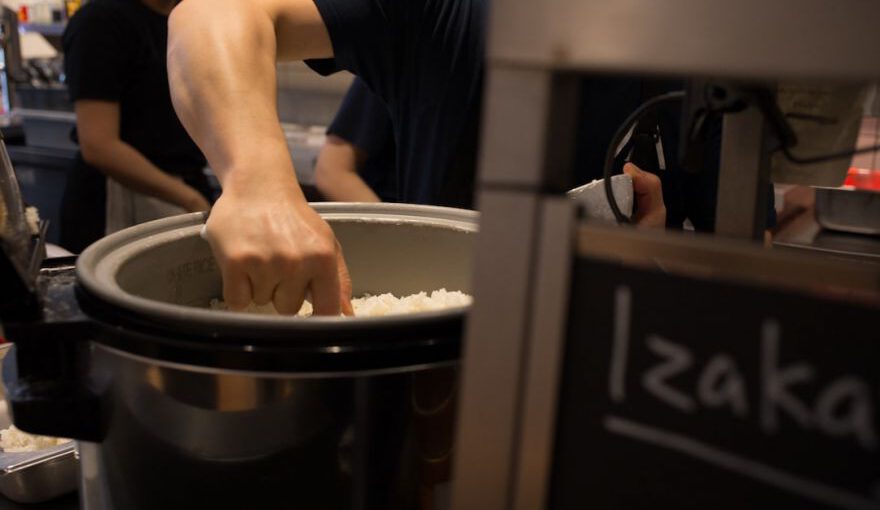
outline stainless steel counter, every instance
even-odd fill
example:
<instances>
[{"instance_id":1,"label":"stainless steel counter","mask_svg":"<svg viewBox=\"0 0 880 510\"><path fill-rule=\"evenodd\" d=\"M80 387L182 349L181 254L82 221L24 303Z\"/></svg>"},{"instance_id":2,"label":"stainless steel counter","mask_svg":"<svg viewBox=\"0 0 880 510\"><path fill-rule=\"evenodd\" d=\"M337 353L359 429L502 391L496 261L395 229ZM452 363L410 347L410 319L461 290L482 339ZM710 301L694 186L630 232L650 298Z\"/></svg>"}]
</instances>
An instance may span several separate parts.
<instances>
[{"instance_id":1,"label":"stainless steel counter","mask_svg":"<svg viewBox=\"0 0 880 510\"><path fill-rule=\"evenodd\" d=\"M794 220L774 238L774 246L791 249L810 250L820 252L837 257L880 263L880 237L839 232L824 229L817 223L813 210L809 209Z\"/></svg>"}]
</instances>

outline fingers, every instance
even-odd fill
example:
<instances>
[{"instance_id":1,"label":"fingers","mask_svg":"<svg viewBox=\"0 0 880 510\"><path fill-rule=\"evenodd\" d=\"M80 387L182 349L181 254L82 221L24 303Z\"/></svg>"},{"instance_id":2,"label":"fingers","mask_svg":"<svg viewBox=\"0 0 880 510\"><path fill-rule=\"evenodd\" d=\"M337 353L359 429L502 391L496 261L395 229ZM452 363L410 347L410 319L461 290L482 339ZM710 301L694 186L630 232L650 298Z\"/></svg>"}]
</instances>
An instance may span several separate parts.
<instances>
[{"instance_id":1,"label":"fingers","mask_svg":"<svg viewBox=\"0 0 880 510\"><path fill-rule=\"evenodd\" d=\"M320 261L310 284L312 300L315 315L339 315L341 309L340 304L340 288L339 275L337 271L336 256L335 251L333 257Z\"/></svg>"},{"instance_id":2,"label":"fingers","mask_svg":"<svg viewBox=\"0 0 880 510\"><path fill-rule=\"evenodd\" d=\"M250 281L246 272L239 267L229 264L221 264L221 268L223 283L223 298L229 310L243 310L252 302L252 293Z\"/></svg>"},{"instance_id":3,"label":"fingers","mask_svg":"<svg viewBox=\"0 0 880 510\"><path fill-rule=\"evenodd\" d=\"M339 297L342 314L349 316L354 316L354 311L351 301L352 295L352 284L349 272L347 268L341 246L337 243L337 270L340 287L340 292Z\"/></svg>"},{"instance_id":4,"label":"fingers","mask_svg":"<svg viewBox=\"0 0 880 510\"><path fill-rule=\"evenodd\" d=\"M290 197L254 200L251 195L224 195L218 200L207 222L206 237L214 252L223 277L224 298L229 308L235 310L244 309L252 302L258 305L272 303L280 314L294 314L298 312L306 296L310 293L316 315L335 315L352 312L350 302L351 284L339 244L326 222L306 204L290 205Z\"/></svg>"},{"instance_id":5,"label":"fingers","mask_svg":"<svg viewBox=\"0 0 880 510\"><path fill-rule=\"evenodd\" d=\"M279 314L286 315L295 315L301 308L306 296L307 280L294 274L290 277L280 282L275 289L272 299L275 308Z\"/></svg>"},{"instance_id":6,"label":"fingers","mask_svg":"<svg viewBox=\"0 0 880 510\"><path fill-rule=\"evenodd\" d=\"M630 162L624 166L624 172L632 178L636 205L635 220L638 226L660 228L665 226L666 216L666 210L663 198L661 181L656 175L643 171Z\"/></svg>"},{"instance_id":7,"label":"fingers","mask_svg":"<svg viewBox=\"0 0 880 510\"><path fill-rule=\"evenodd\" d=\"M247 271L251 284L253 302L258 305L264 305L272 301L277 288L279 284L279 277L282 273L273 265L267 262L256 260L247 264Z\"/></svg>"}]
</instances>

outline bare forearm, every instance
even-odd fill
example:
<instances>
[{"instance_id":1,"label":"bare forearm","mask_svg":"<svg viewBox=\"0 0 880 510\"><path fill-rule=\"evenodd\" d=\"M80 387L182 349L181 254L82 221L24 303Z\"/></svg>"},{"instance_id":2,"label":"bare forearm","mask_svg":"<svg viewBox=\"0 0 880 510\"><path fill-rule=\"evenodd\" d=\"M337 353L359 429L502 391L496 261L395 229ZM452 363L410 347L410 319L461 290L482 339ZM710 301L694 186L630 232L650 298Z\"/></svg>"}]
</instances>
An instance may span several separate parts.
<instances>
[{"instance_id":1,"label":"bare forearm","mask_svg":"<svg viewBox=\"0 0 880 510\"><path fill-rule=\"evenodd\" d=\"M169 22L168 66L172 98L177 112L187 130L205 154L225 189L253 181L250 174L259 173L262 181L279 179L284 182L295 182L295 176L277 115L275 67L279 44L284 48L283 55L295 58L321 56L328 51L306 36L318 29L325 31L313 3L289 0L283 4L305 7L281 9L281 2L266 0L187 0L176 8ZM318 28L296 18L303 9L317 19Z\"/></svg>"},{"instance_id":2,"label":"bare forearm","mask_svg":"<svg viewBox=\"0 0 880 510\"><path fill-rule=\"evenodd\" d=\"M284 141L275 113L275 40L272 21L262 10L250 8L245 2L225 0L188 0L176 8L169 22L168 64L171 93L175 108L184 126L206 155L211 165L224 185L230 171L252 160L253 152ZM204 9L214 10L208 16Z\"/></svg>"},{"instance_id":3,"label":"bare forearm","mask_svg":"<svg viewBox=\"0 0 880 510\"><path fill-rule=\"evenodd\" d=\"M187 209L191 209L191 205L198 200L198 193L182 181L166 173L156 166L132 146L120 140L116 140L103 143L96 147L82 146L84 159L90 164L99 169L109 177L137 192L152 196Z\"/></svg>"},{"instance_id":4,"label":"bare forearm","mask_svg":"<svg viewBox=\"0 0 880 510\"><path fill-rule=\"evenodd\" d=\"M319 190L325 198L332 201L347 202L380 202L381 200L358 174L347 172L337 172L330 174L316 175L316 183Z\"/></svg>"},{"instance_id":5,"label":"bare forearm","mask_svg":"<svg viewBox=\"0 0 880 510\"><path fill-rule=\"evenodd\" d=\"M344 202L381 202L379 198L357 173L358 166L367 156L360 152L350 143L330 133L321 151L316 164L315 176L317 188L328 200Z\"/></svg>"}]
</instances>

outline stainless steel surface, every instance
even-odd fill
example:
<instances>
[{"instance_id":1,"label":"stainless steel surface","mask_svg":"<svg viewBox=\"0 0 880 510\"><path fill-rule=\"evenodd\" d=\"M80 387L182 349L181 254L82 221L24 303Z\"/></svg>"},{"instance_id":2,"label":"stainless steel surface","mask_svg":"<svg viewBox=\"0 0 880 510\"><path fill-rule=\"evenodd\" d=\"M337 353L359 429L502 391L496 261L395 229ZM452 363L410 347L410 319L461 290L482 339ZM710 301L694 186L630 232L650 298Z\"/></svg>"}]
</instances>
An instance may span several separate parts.
<instances>
[{"instance_id":1,"label":"stainless steel surface","mask_svg":"<svg viewBox=\"0 0 880 510\"><path fill-rule=\"evenodd\" d=\"M195 366L170 366L95 345L92 362L96 376L113 382L105 397L111 408L106 438L100 443L86 445L81 460L84 510L176 508L305 508L328 509L357 508L393 509L432 508L418 503L418 490L436 491L449 479L429 475L438 457L432 454L437 449L449 460L456 374L454 364L439 364L375 376L353 372L318 378L305 374L208 373ZM445 412L427 415L439 402Z\"/></svg>"},{"instance_id":2,"label":"stainless steel surface","mask_svg":"<svg viewBox=\"0 0 880 510\"><path fill-rule=\"evenodd\" d=\"M715 231L720 235L745 239L761 240L766 227L767 205L771 191L769 181L770 161L766 123L762 113L753 105L743 112L725 115L717 198Z\"/></svg>"},{"instance_id":3,"label":"stainless steel surface","mask_svg":"<svg viewBox=\"0 0 880 510\"><path fill-rule=\"evenodd\" d=\"M76 446L74 442L65 444L33 452L7 453L0 450L0 494L11 500L22 503L35 503L47 501L75 490L77 485L78 469ZM5 429L12 425L8 411L5 390L0 382L0 430ZM9 343L0 345L0 381L2 380L2 361L11 346Z\"/></svg>"},{"instance_id":4,"label":"stainless steel surface","mask_svg":"<svg viewBox=\"0 0 880 510\"><path fill-rule=\"evenodd\" d=\"M75 443L71 443L32 453L0 454L0 460L2 471L0 475L0 493L11 500L22 503L36 503L48 501L76 490L78 475L78 459Z\"/></svg>"},{"instance_id":5,"label":"stainless steel surface","mask_svg":"<svg viewBox=\"0 0 880 510\"><path fill-rule=\"evenodd\" d=\"M661 6L652 0L618 0L611 2L586 2L578 0L546 0L538 7L530 0L500 0L492 4L489 56L492 62L523 67L673 74L709 75L748 79L846 79L866 81L880 77L880 34L875 27L880 15L880 3L861 0L781 0L770 2L759 0L666 0Z\"/></svg>"},{"instance_id":6,"label":"stainless steel surface","mask_svg":"<svg viewBox=\"0 0 880 510\"><path fill-rule=\"evenodd\" d=\"M831 257L840 258L842 263L852 259L880 263L880 237L831 231L823 229L816 220L813 211L800 216L774 237L774 245L780 248L801 250L824 254Z\"/></svg>"},{"instance_id":7,"label":"stainless steel surface","mask_svg":"<svg viewBox=\"0 0 880 510\"><path fill-rule=\"evenodd\" d=\"M557 403L565 344L567 316L571 286L572 254L575 234L576 216L574 208L562 198L544 200L542 208L539 246L546 248L540 252L536 265L534 313L530 326L528 349L525 362L524 395L519 421L521 425L516 445L519 455L515 476L515 492L512 502L513 510L537 510L543 508L549 488L556 427Z\"/></svg>"},{"instance_id":8,"label":"stainless steel surface","mask_svg":"<svg viewBox=\"0 0 880 510\"><path fill-rule=\"evenodd\" d=\"M817 222L824 228L837 231L870 235L880 235L880 192L866 190L833 188L816 188L816 195L815 209Z\"/></svg>"},{"instance_id":9,"label":"stainless steel surface","mask_svg":"<svg viewBox=\"0 0 880 510\"><path fill-rule=\"evenodd\" d=\"M531 288L531 275L540 209L540 203L536 195L523 191L484 191L478 197L483 218L495 218L491 223L481 222L481 232L477 242L474 281L474 306L467 325L463 357L462 390L456 447L452 507L457 510L489 510L507 508L511 495L509 491L516 463L514 448L520 407L521 370L535 297Z\"/></svg>"},{"instance_id":10,"label":"stainless steel surface","mask_svg":"<svg viewBox=\"0 0 880 510\"><path fill-rule=\"evenodd\" d=\"M126 352L124 342L112 348L100 340L91 343L89 381L101 391L107 435L98 443L84 445L81 482L85 509L145 509L179 507L241 508L392 509L432 508L448 485L457 387L457 360L446 358L414 364L404 361L381 370L349 368L336 371L217 369L197 357L175 361ZM141 225L106 238L82 254L77 267L81 285L121 312L135 311L151 321L201 323L216 330L219 325L271 328L275 333L356 330L368 322L407 326L436 316L461 316L465 309L380 318L282 318L200 309L221 294L220 278L208 246L199 236L203 215L192 214ZM345 252L357 294L391 292L399 295L440 288L469 292L472 249L477 216L474 212L441 208L387 204L322 204L314 206L332 226ZM102 334L137 340L138 331L108 330ZM248 338L236 341L247 351Z\"/></svg>"}]
</instances>

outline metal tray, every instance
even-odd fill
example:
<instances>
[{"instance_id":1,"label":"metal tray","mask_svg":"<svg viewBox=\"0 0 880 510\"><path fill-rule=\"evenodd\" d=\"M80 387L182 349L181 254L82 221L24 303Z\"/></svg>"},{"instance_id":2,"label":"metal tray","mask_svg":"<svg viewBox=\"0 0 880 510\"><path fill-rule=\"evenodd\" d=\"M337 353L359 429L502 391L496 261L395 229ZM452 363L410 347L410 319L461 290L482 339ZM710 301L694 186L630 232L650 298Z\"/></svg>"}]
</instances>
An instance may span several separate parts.
<instances>
[{"instance_id":1,"label":"metal tray","mask_svg":"<svg viewBox=\"0 0 880 510\"><path fill-rule=\"evenodd\" d=\"M815 209L817 222L825 229L861 234L880 235L880 192L858 189L836 188L816 188L816 194Z\"/></svg>"},{"instance_id":2,"label":"metal tray","mask_svg":"<svg viewBox=\"0 0 880 510\"><path fill-rule=\"evenodd\" d=\"M78 454L75 442L70 442L65 444L33 452L7 453L0 450L0 494L11 500L22 503L34 503L47 501L76 490L78 481ZM11 425L4 388L0 382L0 430ZM0 349L0 381L2 380L2 361L12 344L1 344Z\"/></svg>"}]
</instances>

